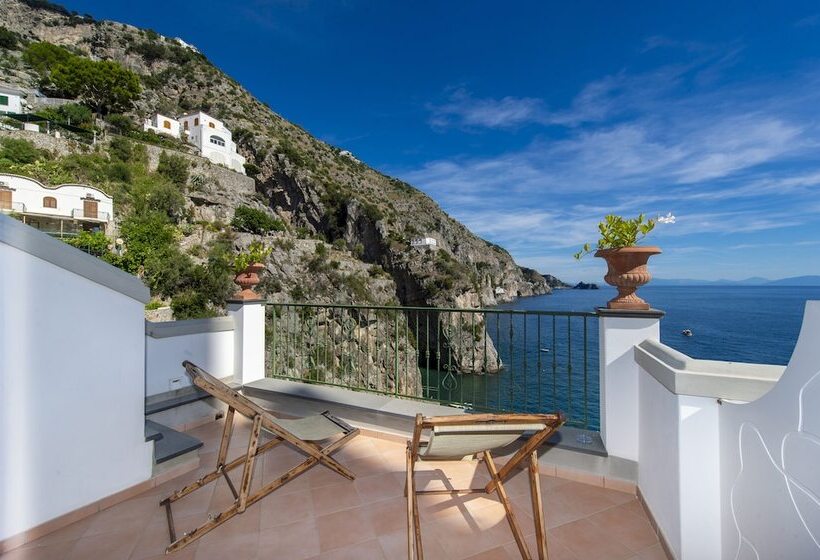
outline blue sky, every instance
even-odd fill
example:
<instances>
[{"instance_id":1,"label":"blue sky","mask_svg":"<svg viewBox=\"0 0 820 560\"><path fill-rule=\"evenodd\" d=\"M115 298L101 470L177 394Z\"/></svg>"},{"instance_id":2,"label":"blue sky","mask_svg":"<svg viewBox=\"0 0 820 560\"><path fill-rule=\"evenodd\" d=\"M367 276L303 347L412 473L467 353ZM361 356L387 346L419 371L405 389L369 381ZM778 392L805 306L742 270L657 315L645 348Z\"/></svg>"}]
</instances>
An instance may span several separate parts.
<instances>
[{"instance_id":1,"label":"blue sky","mask_svg":"<svg viewBox=\"0 0 820 560\"><path fill-rule=\"evenodd\" d=\"M519 262L573 281L599 279L605 266L598 258L575 262L570 255L585 241L595 241L596 222L606 213L659 215L673 212L678 222L657 227L650 239L665 250L651 265L657 277L715 279L820 274L820 5L816 2L699 2L386 2L375 0L164 1L142 0L137 11L132 2L71 0L66 7L179 36L199 47L211 60L281 114L326 141L353 151L362 161L420 187L476 233L509 249Z\"/></svg>"}]
</instances>

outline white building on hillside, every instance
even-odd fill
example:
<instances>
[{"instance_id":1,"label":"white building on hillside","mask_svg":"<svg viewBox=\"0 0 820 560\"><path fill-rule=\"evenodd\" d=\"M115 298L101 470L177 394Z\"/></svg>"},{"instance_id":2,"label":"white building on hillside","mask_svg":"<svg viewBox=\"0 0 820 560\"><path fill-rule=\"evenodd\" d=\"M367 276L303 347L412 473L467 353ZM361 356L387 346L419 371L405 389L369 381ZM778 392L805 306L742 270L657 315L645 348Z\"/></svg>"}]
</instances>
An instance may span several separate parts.
<instances>
[{"instance_id":1,"label":"white building on hillside","mask_svg":"<svg viewBox=\"0 0 820 560\"><path fill-rule=\"evenodd\" d=\"M21 90L4 86L0 86L0 113L23 113L23 107L25 92Z\"/></svg>"},{"instance_id":2,"label":"white building on hillside","mask_svg":"<svg viewBox=\"0 0 820 560\"><path fill-rule=\"evenodd\" d=\"M180 138L181 125L179 121L173 118L157 113L150 118L144 120L143 131L152 131L158 134L163 134L171 136L175 138Z\"/></svg>"},{"instance_id":3,"label":"white building on hillside","mask_svg":"<svg viewBox=\"0 0 820 560\"><path fill-rule=\"evenodd\" d=\"M428 247L437 247L437 239L430 237L419 237L411 239L411 247L417 247L421 248Z\"/></svg>"},{"instance_id":4,"label":"white building on hillside","mask_svg":"<svg viewBox=\"0 0 820 560\"><path fill-rule=\"evenodd\" d=\"M72 236L83 230L110 232L114 222L113 198L99 189L87 185L73 184L65 184L54 187L49 187L31 178L10 174L0 173L0 212L13 214L19 217L21 221L37 229L56 236Z\"/></svg>"},{"instance_id":5,"label":"white building on hillside","mask_svg":"<svg viewBox=\"0 0 820 560\"><path fill-rule=\"evenodd\" d=\"M202 156L216 163L221 164L244 175L245 158L237 153L236 145L232 140L232 135L222 122L200 111L183 115L178 119L182 126L183 134L187 133L187 140L198 148Z\"/></svg>"}]
</instances>

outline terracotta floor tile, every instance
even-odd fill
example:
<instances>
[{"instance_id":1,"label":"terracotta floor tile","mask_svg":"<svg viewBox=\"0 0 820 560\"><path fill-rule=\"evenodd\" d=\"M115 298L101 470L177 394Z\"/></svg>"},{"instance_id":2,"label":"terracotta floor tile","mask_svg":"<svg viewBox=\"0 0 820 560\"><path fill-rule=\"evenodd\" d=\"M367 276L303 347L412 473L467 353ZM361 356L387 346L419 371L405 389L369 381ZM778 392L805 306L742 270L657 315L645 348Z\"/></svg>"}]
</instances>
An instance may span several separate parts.
<instances>
[{"instance_id":1,"label":"terracotta floor tile","mask_svg":"<svg viewBox=\"0 0 820 560\"><path fill-rule=\"evenodd\" d=\"M367 541L346 547L330 551L317 556L315 560L391 560L386 558L380 545L379 540L374 538Z\"/></svg>"},{"instance_id":2,"label":"terracotta floor tile","mask_svg":"<svg viewBox=\"0 0 820 560\"><path fill-rule=\"evenodd\" d=\"M516 548L515 554L511 554L509 550L502 546L497 546L495 548L470 556L465 560L518 560L521 556Z\"/></svg>"},{"instance_id":3,"label":"terracotta floor tile","mask_svg":"<svg viewBox=\"0 0 820 560\"><path fill-rule=\"evenodd\" d=\"M331 485L312 489L311 493L314 511L317 517L328 514L357 507L361 505L362 501L353 483L348 481L347 483Z\"/></svg>"},{"instance_id":4,"label":"terracotta floor tile","mask_svg":"<svg viewBox=\"0 0 820 560\"><path fill-rule=\"evenodd\" d=\"M386 558L391 560L396 559L406 559L408 554L407 539L407 532L405 527L405 530L379 536L379 541ZM450 558L437 540L428 526L422 525L422 536L424 556L425 560L450 560Z\"/></svg>"},{"instance_id":5,"label":"terracotta floor tile","mask_svg":"<svg viewBox=\"0 0 820 560\"><path fill-rule=\"evenodd\" d=\"M642 560L667 560L668 558L661 544L659 543L639 551L637 556Z\"/></svg>"},{"instance_id":6,"label":"terracotta floor tile","mask_svg":"<svg viewBox=\"0 0 820 560\"><path fill-rule=\"evenodd\" d=\"M141 529L154 519L164 517L164 512L155 498L150 496L146 497L139 496L126 501L104 510L93 516L84 536L104 533L121 531L126 527L132 528L137 526Z\"/></svg>"},{"instance_id":7,"label":"terracotta floor tile","mask_svg":"<svg viewBox=\"0 0 820 560\"><path fill-rule=\"evenodd\" d=\"M547 543L549 558L551 560L583 560L578 558L567 548L556 539L548 539ZM506 544L504 547L511 558L520 559L521 557L517 544L513 541ZM525 539L529 548L530 554L537 558L537 549L534 540L534 535L528 535Z\"/></svg>"},{"instance_id":8,"label":"terracotta floor tile","mask_svg":"<svg viewBox=\"0 0 820 560\"><path fill-rule=\"evenodd\" d=\"M337 548L341 548L362 542L377 537L360 508L345 510L318 517L316 519L321 552L325 552Z\"/></svg>"},{"instance_id":9,"label":"terracotta floor tile","mask_svg":"<svg viewBox=\"0 0 820 560\"><path fill-rule=\"evenodd\" d=\"M315 519L306 519L298 522L262 530L259 537L258 546L258 558L263 559L277 559L302 560L315 557L320 553L320 543L317 537L318 531ZM234 560L240 560L239 557L234 556Z\"/></svg>"},{"instance_id":10,"label":"terracotta floor tile","mask_svg":"<svg viewBox=\"0 0 820 560\"><path fill-rule=\"evenodd\" d=\"M370 476L357 478L354 485L362 503L369 503L395 497L404 496L404 484L400 477L396 477L393 473L386 473Z\"/></svg>"},{"instance_id":11,"label":"terracotta floor tile","mask_svg":"<svg viewBox=\"0 0 820 560\"><path fill-rule=\"evenodd\" d=\"M85 519L81 520L40 538L25 545L23 547L41 546L74 541L83 536L94 519L94 515Z\"/></svg>"},{"instance_id":12,"label":"terracotta floor tile","mask_svg":"<svg viewBox=\"0 0 820 560\"><path fill-rule=\"evenodd\" d=\"M307 490L288 494L281 493L277 490L259 502L261 509L261 528L264 529L289 524L307 519L311 519L315 516L312 493Z\"/></svg>"},{"instance_id":13,"label":"terracotta floor tile","mask_svg":"<svg viewBox=\"0 0 820 560\"><path fill-rule=\"evenodd\" d=\"M619 541L633 551L637 552L658 543L658 538L647 519L632 512L625 506L617 506L588 517L589 521L613 534Z\"/></svg>"},{"instance_id":14,"label":"terracotta floor tile","mask_svg":"<svg viewBox=\"0 0 820 560\"><path fill-rule=\"evenodd\" d=\"M406 501L404 497L398 497L368 504L362 508L365 517L376 535L382 535L402 530L406 530L407 524L407 518Z\"/></svg>"},{"instance_id":15,"label":"terracotta floor tile","mask_svg":"<svg viewBox=\"0 0 820 560\"><path fill-rule=\"evenodd\" d=\"M127 560L141 535L142 530L130 530L124 531L122 529L118 532L107 532L85 536L76 541L74 545L64 558L71 560L87 560L93 558L104 558L108 560Z\"/></svg>"},{"instance_id":16,"label":"terracotta floor tile","mask_svg":"<svg viewBox=\"0 0 820 560\"><path fill-rule=\"evenodd\" d=\"M4 560L61 560L67 557L66 555L76 543L76 538L59 542L55 542L36 546L28 546L15 549L1 555Z\"/></svg>"},{"instance_id":17,"label":"terracotta floor tile","mask_svg":"<svg viewBox=\"0 0 820 560\"><path fill-rule=\"evenodd\" d=\"M350 482L324 466L316 466L169 558L162 553L170 541L161 499L214 469L214 464L204 465L131 499L4 555L4 559L52 560L58 558L108 560L210 559L363 560L401 559L407 556L406 500L403 495L405 475L405 444L359 436L336 456L358 476ZM639 502L630 494L542 475L541 480L551 560L627 559L655 560L665 558ZM503 508L496 495L470 494L466 495L421 495L419 501L426 560L503 559L520 557ZM175 503L173 508L178 534L206 521L209 514L233 504L233 496L221 478ZM416 476L420 487L483 487L489 479L484 465L477 461L420 462ZM257 459L253 482L255 490L304 460L304 454L284 443ZM527 472L517 471L505 484L529 548L536 552ZM206 441L200 456L215 462L222 423L213 423L189 432ZM249 423L244 421L235 437L247 438ZM242 469L235 470L231 478L238 486ZM244 440L232 447L244 454Z\"/></svg>"},{"instance_id":18,"label":"terracotta floor tile","mask_svg":"<svg viewBox=\"0 0 820 560\"><path fill-rule=\"evenodd\" d=\"M616 540L609 534L586 519L583 519L560 526L549 531L548 538L551 542L557 540L574 554L577 558L585 560L623 560L633 556L633 552Z\"/></svg>"}]
</instances>

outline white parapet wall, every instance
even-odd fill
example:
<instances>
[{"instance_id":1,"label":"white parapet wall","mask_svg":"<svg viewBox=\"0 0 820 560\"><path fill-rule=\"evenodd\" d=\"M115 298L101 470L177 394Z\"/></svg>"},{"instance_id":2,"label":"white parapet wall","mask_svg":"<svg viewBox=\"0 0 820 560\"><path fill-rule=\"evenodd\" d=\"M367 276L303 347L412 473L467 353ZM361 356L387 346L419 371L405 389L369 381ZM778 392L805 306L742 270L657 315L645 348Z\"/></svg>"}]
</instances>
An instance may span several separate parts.
<instances>
[{"instance_id":1,"label":"white parapet wall","mask_svg":"<svg viewBox=\"0 0 820 560\"><path fill-rule=\"evenodd\" d=\"M7 216L0 215L0 311L0 418L4 427L0 445L0 541L19 537L45 523L145 481L152 477L153 443L145 441L144 428L144 305L149 299L148 289L136 278Z\"/></svg>"},{"instance_id":2,"label":"white parapet wall","mask_svg":"<svg viewBox=\"0 0 820 560\"><path fill-rule=\"evenodd\" d=\"M633 399L638 419L638 428L635 433L638 449L638 488L673 557L679 559L707 560L736 557L725 553L726 525L724 518L727 505L725 497L726 480L723 476L725 448L720 432L727 403L753 401L770 391L784 374L784 367L693 359L663 344L652 337L633 347L632 358L638 369L637 401ZM782 546L787 546L786 537L781 534ZM762 510L766 505L762 502L757 506Z\"/></svg>"},{"instance_id":3,"label":"white parapet wall","mask_svg":"<svg viewBox=\"0 0 820 560\"><path fill-rule=\"evenodd\" d=\"M820 301L807 302L803 324L797 345L788 366L780 379L769 392L749 404L725 403L720 409L720 443L723 558L754 559L777 558L801 559L820 558Z\"/></svg>"},{"instance_id":4,"label":"white parapet wall","mask_svg":"<svg viewBox=\"0 0 820 560\"><path fill-rule=\"evenodd\" d=\"M147 397L192 387L191 382L181 365L183 361L190 360L219 378L233 377L234 373L234 321L231 316L213 318L153 323L145 322L146 356L145 385Z\"/></svg>"}]
</instances>

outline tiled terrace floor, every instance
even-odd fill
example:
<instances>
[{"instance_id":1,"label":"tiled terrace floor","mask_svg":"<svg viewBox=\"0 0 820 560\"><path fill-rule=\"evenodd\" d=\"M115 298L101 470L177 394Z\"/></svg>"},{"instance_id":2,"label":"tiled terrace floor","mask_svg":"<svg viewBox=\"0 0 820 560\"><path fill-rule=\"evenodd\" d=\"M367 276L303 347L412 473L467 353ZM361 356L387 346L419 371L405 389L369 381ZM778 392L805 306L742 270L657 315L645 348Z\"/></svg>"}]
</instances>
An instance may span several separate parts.
<instances>
[{"instance_id":1,"label":"tiled terrace floor","mask_svg":"<svg viewBox=\"0 0 820 560\"><path fill-rule=\"evenodd\" d=\"M405 447L399 443L360 435L335 455L358 475L353 483L321 466L315 467L215 530L167 559L181 559L387 560L406 558L406 514L404 493ZM551 560L618 559L666 559L655 534L635 496L549 476L541 476ZM201 468L6 554L6 560L107 559L139 560L162 557L169 540L164 510L157 504L161 498L213 468L222 422L206 425L189 432L205 442L201 455ZM426 559L446 559L504 560L520 558L500 503L492 497L476 494L454 499L443 494L419 497ZM177 502L174 509L178 534L206 520L208 513L226 508L233 500L226 483L222 479ZM481 486L488 480L484 466L467 463L434 464L419 476L420 489L443 485L441 472L446 471L454 487ZM257 460L256 481L269 480L302 460L302 455L282 445ZM529 541L533 533L527 476L522 470L506 483ZM244 453L247 440L247 424L234 431L231 457Z\"/></svg>"}]
</instances>

